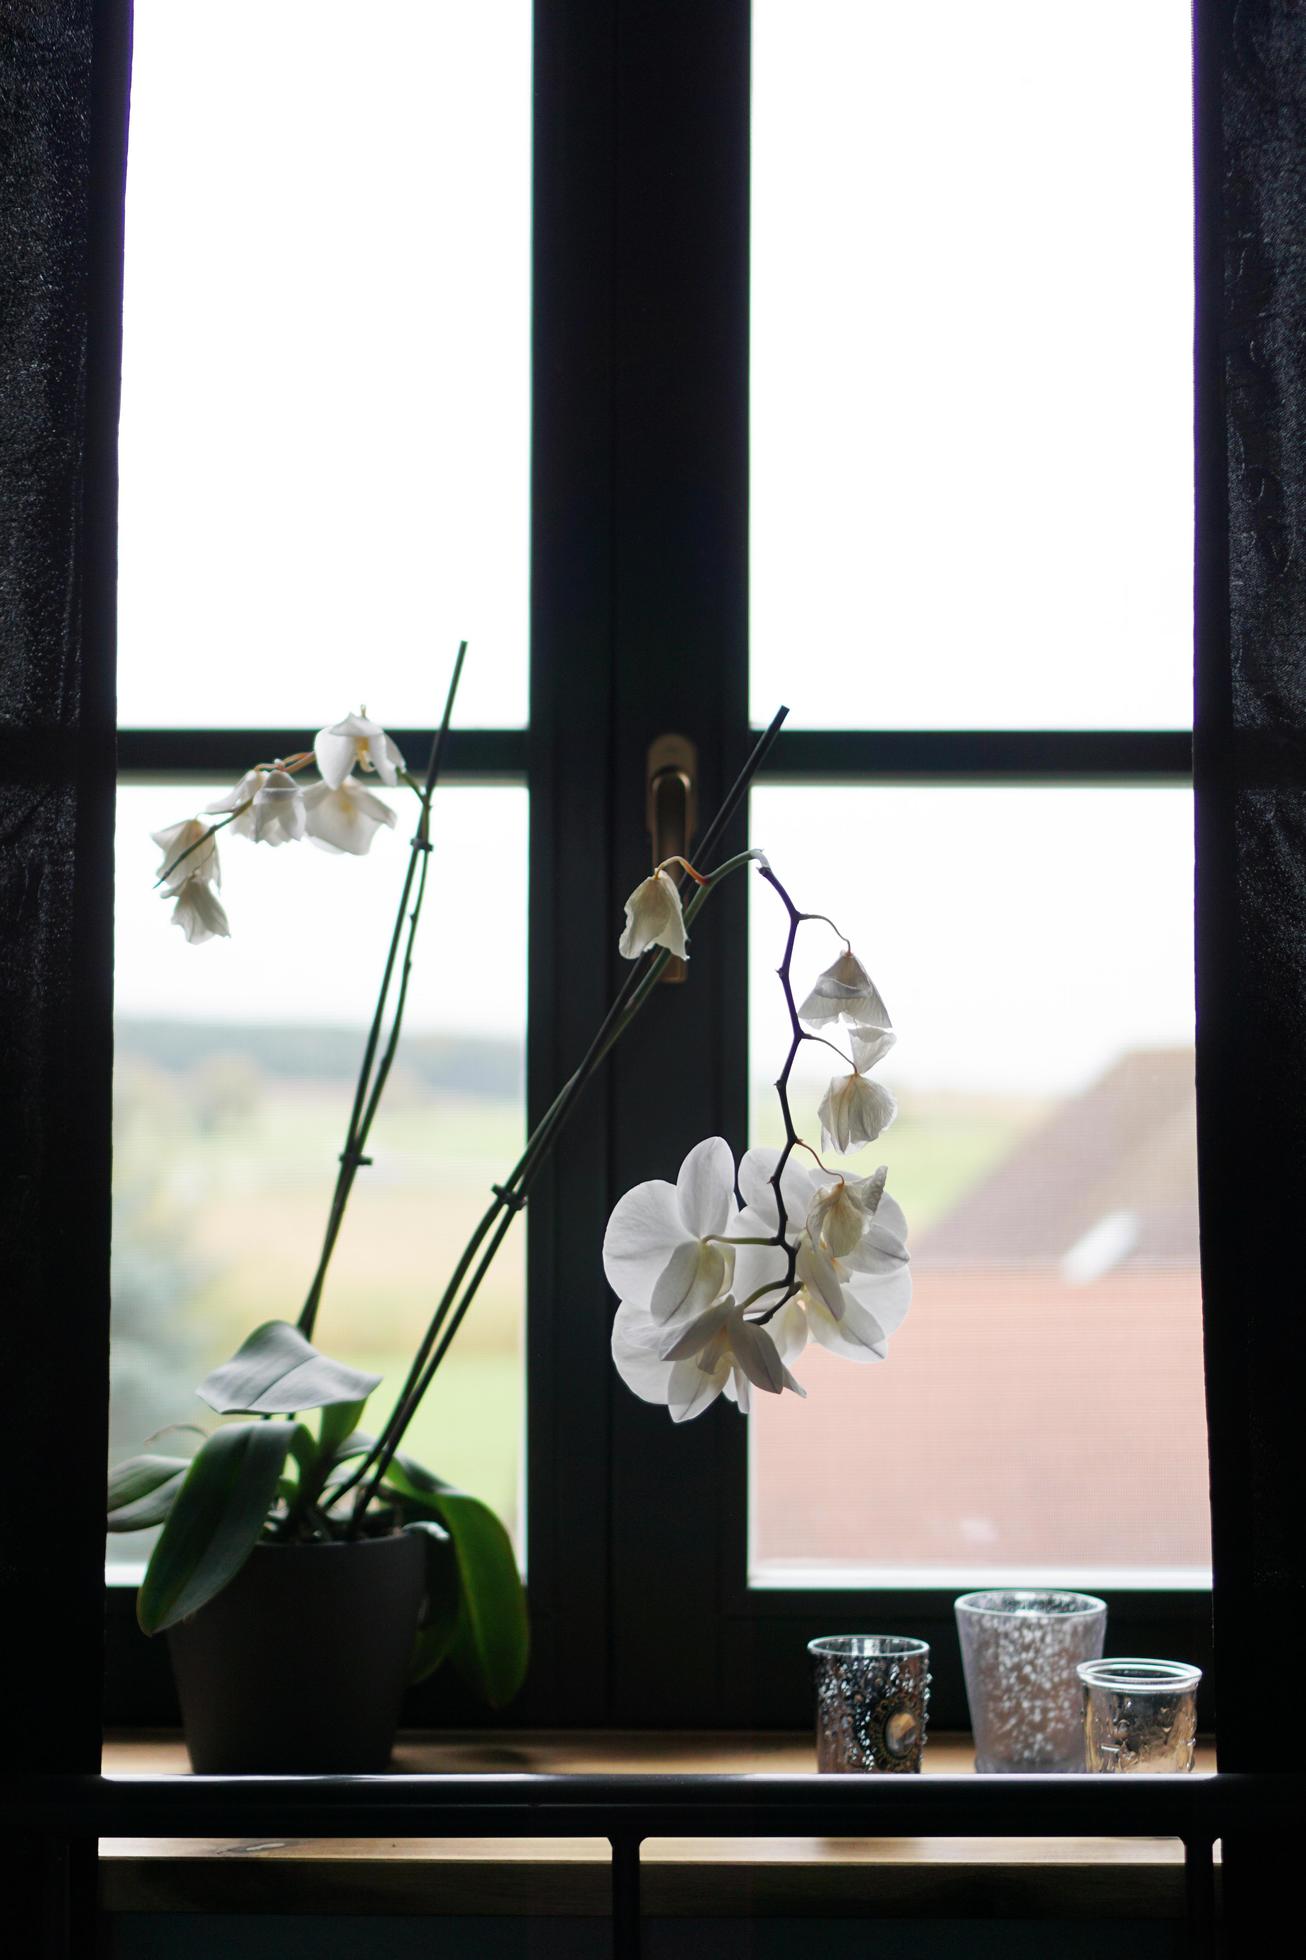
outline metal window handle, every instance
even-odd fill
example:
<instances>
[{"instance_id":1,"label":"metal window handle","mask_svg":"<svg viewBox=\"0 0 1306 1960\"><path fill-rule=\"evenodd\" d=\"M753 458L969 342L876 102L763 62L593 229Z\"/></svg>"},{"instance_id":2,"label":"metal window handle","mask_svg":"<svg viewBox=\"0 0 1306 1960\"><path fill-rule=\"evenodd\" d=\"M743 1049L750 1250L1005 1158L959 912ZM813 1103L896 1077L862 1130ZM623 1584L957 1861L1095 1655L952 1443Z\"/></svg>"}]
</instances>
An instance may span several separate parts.
<instances>
[{"instance_id":1,"label":"metal window handle","mask_svg":"<svg viewBox=\"0 0 1306 1960\"><path fill-rule=\"evenodd\" d=\"M652 843L652 862L655 867L673 856L689 856L689 846L697 828L697 793L698 759L695 744L678 734L664 734L649 746L646 762L646 820ZM686 978L685 963L672 955L660 975L664 982L680 983Z\"/></svg>"}]
</instances>

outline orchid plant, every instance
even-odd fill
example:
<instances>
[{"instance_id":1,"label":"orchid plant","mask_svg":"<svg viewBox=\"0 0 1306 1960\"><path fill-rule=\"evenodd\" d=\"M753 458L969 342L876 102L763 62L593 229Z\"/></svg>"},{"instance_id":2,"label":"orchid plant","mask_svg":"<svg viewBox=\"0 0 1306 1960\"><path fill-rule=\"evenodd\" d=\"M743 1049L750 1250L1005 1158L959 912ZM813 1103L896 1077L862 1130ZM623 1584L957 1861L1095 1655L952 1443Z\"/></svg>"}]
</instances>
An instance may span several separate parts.
<instances>
[{"instance_id":1,"label":"orchid plant","mask_svg":"<svg viewBox=\"0 0 1306 1960\"><path fill-rule=\"evenodd\" d=\"M829 1172L791 1123L787 1084L800 1043L845 1030L850 1049L820 1108L823 1147L844 1152L874 1139L893 1118L893 1098L867 1075L895 1039L882 1000L848 946L797 1009L788 977L798 930L805 923L760 851L712 859L785 715L779 710L697 847L702 870L680 857L659 865L628 899L619 951L633 966L580 1060L491 1198L439 1296L390 1413L374 1433L361 1427L366 1402L380 1381L330 1357L313 1342L329 1266L397 1050L433 848L433 802L466 649L460 647L424 778L413 774L387 731L361 711L319 731L313 748L256 764L202 813L153 834L163 853L157 882L188 942L199 944L231 932L220 898L219 832L275 847L308 839L326 850L363 856L396 815L363 779L410 791L418 804L409 858L339 1160L321 1248L298 1319L264 1322L196 1390L220 1422L200 1435L191 1457L145 1453L111 1471L107 1523L114 1532L162 1526L138 1595L138 1622L153 1634L198 1611L236 1577L257 1545L336 1541L416 1529L428 1548L428 1606L411 1665L418 1680L448 1659L488 1702L502 1706L522 1684L530 1645L524 1595L507 1531L488 1506L419 1465L399 1447L498 1250L591 1078L653 993L669 957L688 958L687 929L722 879L751 864L782 898L790 920L781 973L793 1034L778 1086L787 1139L782 1151L749 1151L739 1166L720 1137L695 1146L672 1184L643 1183L618 1202L604 1239L604 1270L621 1299L611 1339L617 1369L636 1393L685 1420L724 1393L746 1411L753 1389L802 1392L788 1367L809 1338L856 1360L879 1359L910 1298L904 1218L885 1190L885 1171L860 1180Z\"/></svg>"}]
</instances>

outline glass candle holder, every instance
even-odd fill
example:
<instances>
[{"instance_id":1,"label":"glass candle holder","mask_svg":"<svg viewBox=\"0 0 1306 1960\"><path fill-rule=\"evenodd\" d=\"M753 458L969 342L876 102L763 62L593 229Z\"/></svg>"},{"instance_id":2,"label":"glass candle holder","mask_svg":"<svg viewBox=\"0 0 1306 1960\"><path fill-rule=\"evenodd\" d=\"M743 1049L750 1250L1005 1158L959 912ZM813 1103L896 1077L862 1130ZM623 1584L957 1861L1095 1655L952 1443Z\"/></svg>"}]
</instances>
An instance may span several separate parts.
<instances>
[{"instance_id":1,"label":"glass candle holder","mask_svg":"<svg viewBox=\"0 0 1306 1960\"><path fill-rule=\"evenodd\" d=\"M1202 1670L1190 1664L1142 1658L1097 1659L1081 1664L1077 1671L1082 1687L1086 1768L1097 1773L1185 1773L1194 1768L1196 1729L1196 1692Z\"/></svg>"},{"instance_id":2,"label":"glass candle holder","mask_svg":"<svg viewBox=\"0 0 1306 1960\"><path fill-rule=\"evenodd\" d=\"M1081 1593L1012 1589L966 1594L954 1602L976 1752L976 1769L986 1773L1069 1773L1084 1769L1082 1693L1076 1673L1077 1664L1102 1654L1107 1610L1103 1600Z\"/></svg>"},{"instance_id":3,"label":"glass candle holder","mask_svg":"<svg viewBox=\"0 0 1306 1960\"><path fill-rule=\"evenodd\" d=\"M913 1638L884 1635L823 1636L808 1643L815 1676L817 1765L821 1772L919 1772L925 1738L930 1684L928 1643Z\"/></svg>"}]
</instances>

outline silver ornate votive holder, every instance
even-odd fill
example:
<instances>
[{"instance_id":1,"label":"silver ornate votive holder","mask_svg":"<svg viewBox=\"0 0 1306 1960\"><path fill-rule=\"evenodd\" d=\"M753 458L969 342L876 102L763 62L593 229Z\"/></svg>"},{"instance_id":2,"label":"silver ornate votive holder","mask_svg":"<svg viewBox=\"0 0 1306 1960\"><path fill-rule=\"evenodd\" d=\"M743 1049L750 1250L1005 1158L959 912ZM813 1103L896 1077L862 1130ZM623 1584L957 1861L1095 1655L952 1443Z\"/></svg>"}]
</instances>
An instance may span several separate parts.
<instances>
[{"instance_id":1,"label":"silver ornate votive holder","mask_svg":"<svg viewBox=\"0 0 1306 1960\"><path fill-rule=\"evenodd\" d=\"M1196 1693L1202 1671L1191 1664L1133 1657L1121 1659L1100 1659L1081 1664L1077 1670L1082 1687L1086 1769L1100 1773L1185 1773L1194 1768L1196 1732Z\"/></svg>"},{"instance_id":2,"label":"silver ornate votive holder","mask_svg":"<svg viewBox=\"0 0 1306 1960\"><path fill-rule=\"evenodd\" d=\"M817 1766L821 1772L919 1772L925 1739L929 1693L929 1646L921 1640L901 1636L865 1635L824 1636L808 1642L815 1677Z\"/></svg>"},{"instance_id":3,"label":"silver ornate votive holder","mask_svg":"<svg viewBox=\"0 0 1306 1960\"><path fill-rule=\"evenodd\" d=\"M1076 1665L1102 1654L1107 1610L1104 1601L1086 1594L1032 1589L1006 1589L966 1594L956 1600L955 1609L976 1752L976 1770L985 1773L1070 1773L1084 1769L1083 1706Z\"/></svg>"}]
</instances>

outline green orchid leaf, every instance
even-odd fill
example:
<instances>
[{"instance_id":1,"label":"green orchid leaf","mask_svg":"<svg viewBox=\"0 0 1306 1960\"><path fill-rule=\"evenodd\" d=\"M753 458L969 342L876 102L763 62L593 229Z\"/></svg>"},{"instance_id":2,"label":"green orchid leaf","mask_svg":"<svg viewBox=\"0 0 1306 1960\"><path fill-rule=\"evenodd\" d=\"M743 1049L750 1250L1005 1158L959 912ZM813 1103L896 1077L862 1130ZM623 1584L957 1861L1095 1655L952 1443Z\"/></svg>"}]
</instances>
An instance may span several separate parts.
<instances>
[{"instance_id":1,"label":"green orchid leaf","mask_svg":"<svg viewBox=\"0 0 1306 1960\"><path fill-rule=\"evenodd\" d=\"M397 1490L415 1499L424 1499L441 1492L451 1491L455 1488L427 1470L412 1457L396 1453L386 1471L385 1480Z\"/></svg>"},{"instance_id":2,"label":"green orchid leaf","mask_svg":"<svg viewBox=\"0 0 1306 1960\"><path fill-rule=\"evenodd\" d=\"M137 1617L143 1631L152 1635L194 1612L221 1591L241 1570L257 1541L278 1487L297 1424L253 1423L221 1427L212 1434L189 1465L150 1561L137 1600Z\"/></svg>"},{"instance_id":3,"label":"green orchid leaf","mask_svg":"<svg viewBox=\"0 0 1306 1960\"><path fill-rule=\"evenodd\" d=\"M339 1403L323 1406L320 1420L318 1449L320 1454L329 1455L332 1462L340 1462L343 1449L363 1440L355 1428L365 1406L366 1397L351 1403Z\"/></svg>"},{"instance_id":4,"label":"green orchid leaf","mask_svg":"<svg viewBox=\"0 0 1306 1960\"><path fill-rule=\"evenodd\" d=\"M458 1566L450 1536L441 1526L430 1520L411 1522L404 1529L422 1536L426 1552L426 1597L410 1664L409 1681L415 1683L428 1677L446 1658L458 1630L460 1589Z\"/></svg>"},{"instance_id":5,"label":"green orchid leaf","mask_svg":"<svg viewBox=\"0 0 1306 1960\"><path fill-rule=\"evenodd\" d=\"M452 1541L459 1583L458 1621L447 1654L464 1678L494 1709L504 1706L516 1694L524 1679L529 1657L529 1629L525 1597L508 1533L494 1512L484 1503L443 1483L410 1462L395 1479L393 1463L386 1479L396 1500L410 1516L414 1511L442 1525ZM417 1490L410 1472L415 1469L435 1489Z\"/></svg>"},{"instance_id":6,"label":"green orchid leaf","mask_svg":"<svg viewBox=\"0 0 1306 1960\"><path fill-rule=\"evenodd\" d=\"M254 1330L231 1359L212 1371L199 1386L196 1394L218 1413L288 1414L339 1404L354 1405L366 1400L382 1378L357 1371L320 1353L298 1329L285 1322L273 1320Z\"/></svg>"},{"instance_id":7,"label":"green orchid leaf","mask_svg":"<svg viewBox=\"0 0 1306 1960\"><path fill-rule=\"evenodd\" d=\"M115 1467L109 1474L107 1500L107 1529L116 1532L135 1530L161 1523L166 1519L190 1465L191 1460L147 1455L131 1459Z\"/></svg>"}]
</instances>

